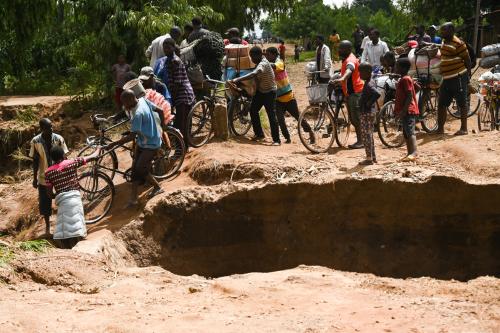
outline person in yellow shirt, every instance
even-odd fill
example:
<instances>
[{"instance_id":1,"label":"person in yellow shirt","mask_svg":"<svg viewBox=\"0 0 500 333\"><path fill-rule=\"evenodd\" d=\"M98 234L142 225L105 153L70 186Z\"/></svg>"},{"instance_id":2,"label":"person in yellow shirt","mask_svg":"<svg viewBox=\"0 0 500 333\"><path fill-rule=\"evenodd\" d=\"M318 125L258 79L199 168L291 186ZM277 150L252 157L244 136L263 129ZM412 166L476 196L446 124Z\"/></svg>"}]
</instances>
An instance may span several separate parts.
<instances>
[{"instance_id":1,"label":"person in yellow shirt","mask_svg":"<svg viewBox=\"0 0 500 333\"><path fill-rule=\"evenodd\" d=\"M329 40L331 45L332 53L332 58L334 62L339 61L340 58L339 57L338 49L340 42L340 37L336 30L337 29L333 29L332 33L329 37Z\"/></svg>"},{"instance_id":2,"label":"person in yellow shirt","mask_svg":"<svg viewBox=\"0 0 500 333\"><path fill-rule=\"evenodd\" d=\"M285 120L285 113L287 112L298 121L299 115L298 105L293 93L291 84L290 84L284 62L279 56L278 48L270 47L266 51L266 59L270 62L274 72L277 88L276 111L278 123L282 133L286 140L285 143L291 143L291 139ZM310 142L315 143L315 138L311 128L304 120L301 125L305 132L310 132Z\"/></svg>"}]
</instances>

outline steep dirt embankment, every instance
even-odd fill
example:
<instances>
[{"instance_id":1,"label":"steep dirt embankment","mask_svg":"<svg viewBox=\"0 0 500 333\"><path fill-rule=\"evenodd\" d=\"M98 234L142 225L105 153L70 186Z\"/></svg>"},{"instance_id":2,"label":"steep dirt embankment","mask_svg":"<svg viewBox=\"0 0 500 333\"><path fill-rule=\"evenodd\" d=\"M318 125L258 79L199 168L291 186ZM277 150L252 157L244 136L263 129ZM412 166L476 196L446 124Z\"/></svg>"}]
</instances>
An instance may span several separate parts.
<instances>
[{"instance_id":1,"label":"steep dirt embankment","mask_svg":"<svg viewBox=\"0 0 500 333\"><path fill-rule=\"evenodd\" d=\"M436 278L465 280L484 275L500 276L500 208L498 204L500 185L471 185L456 179L444 177L433 177L428 182L418 183L369 179L361 180L345 179L323 184L301 183L269 185L252 189L232 187L195 188L177 192L158 202L146 211L144 219L132 222L119 233L138 263L144 266L158 264L177 274L199 274L207 276L218 276L256 271L273 271L297 266L301 264L326 266L348 271L373 273L380 276L403 277L431 276Z\"/></svg>"}]
</instances>

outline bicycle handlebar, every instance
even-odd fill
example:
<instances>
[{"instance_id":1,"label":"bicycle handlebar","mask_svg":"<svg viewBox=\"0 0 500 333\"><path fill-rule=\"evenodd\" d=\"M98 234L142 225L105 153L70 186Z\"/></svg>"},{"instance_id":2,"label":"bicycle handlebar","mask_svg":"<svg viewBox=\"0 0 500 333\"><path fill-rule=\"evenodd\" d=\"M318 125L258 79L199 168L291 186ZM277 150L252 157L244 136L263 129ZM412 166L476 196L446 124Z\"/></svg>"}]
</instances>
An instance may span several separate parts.
<instances>
[{"instance_id":1,"label":"bicycle handlebar","mask_svg":"<svg viewBox=\"0 0 500 333\"><path fill-rule=\"evenodd\" d=\"M215 80L210 78L209 75L206 75L206 78L208 82L216 83L221 84L225 84L225 82L223 81Z\"/></svg>"},{"instance_id":2,"label":"bicycle handlebar","mask_svg":"<svg viewBox=\"0 0 500 333\"><path fill-rule=\"evenodd\" d=\"M306 73L311 74L318 74L323 73L327 73L330 71L306 71Z\"/></svg>"}]
</instances>

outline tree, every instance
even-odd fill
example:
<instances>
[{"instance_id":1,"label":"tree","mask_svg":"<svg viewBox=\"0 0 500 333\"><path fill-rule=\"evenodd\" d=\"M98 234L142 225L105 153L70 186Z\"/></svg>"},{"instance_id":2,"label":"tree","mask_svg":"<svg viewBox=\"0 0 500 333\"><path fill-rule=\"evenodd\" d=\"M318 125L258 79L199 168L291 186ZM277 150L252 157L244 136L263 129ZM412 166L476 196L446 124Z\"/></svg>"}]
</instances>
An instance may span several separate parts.
<instances>
[{"instance_id":1,"label":"tree","mask_svg":"<svg viewBox=\"0 0 500 333\"><path fill-rule=\"evenodd\" d=\"M393 6L391 0L354 0L352 4L352 8L361 7L369 8L371 12L375 13L381 10L388 14L391 13L391 10Z\"/></svg>"},{"instance_id":2,"label":"tree","mask_svg":"<svg viewBox=\"0 0 500 333\"><path fill-rule=\"evenodd\" d=\"M222 32L231 27L237 27L241 29L253 30L255 24L258 20L263 12L265 12L272 16L288 12L297 2L297 0L283 0L279 1L269 0L249 0L245 1L225 0L190 0L189 3L198 6L206 5L211 7L215 11L222 14L225 20L216 22L209 19L206 20L211 28L217 31Z\"/></svg>"},{"instance_id":3,"label":"tree","mask_svg":"<svg viewBox=\"0 0 500 333\"><path fill-rule=\"evenodd\" d=\"M167 32L173 24L182 24L199 15L216 22L221 21L224 17L207 6L194 6L186 0L70 0L10 0L7 7L1 7L0 40L0 76L5 79L0 84L0 89L22 87L25 92L49 90L53 93L57 83L67 92L80 91L92 86L95 91L106 92L111 82L109 71L110 65L115 61L118 54L125 54L137 71L146 62L144 50L152 39Z\"/></svg>"},{"instance_id":4,"label":"tree","mask_svg":"<svg viewBox=\"0 0 500 333\"><path fill-rule=\"evenodd\" d=\"M410 13L414 13L417 22L429 22L436 23L440 21L451 21L460 18L466 19L474 16L476 0L471 0L467 1L461 0L449 0L445 1L435 0L397 0L400 7ZM490 11L498 7L496 0L481 0L481 11Z\"/></svg>"}]
</instances>

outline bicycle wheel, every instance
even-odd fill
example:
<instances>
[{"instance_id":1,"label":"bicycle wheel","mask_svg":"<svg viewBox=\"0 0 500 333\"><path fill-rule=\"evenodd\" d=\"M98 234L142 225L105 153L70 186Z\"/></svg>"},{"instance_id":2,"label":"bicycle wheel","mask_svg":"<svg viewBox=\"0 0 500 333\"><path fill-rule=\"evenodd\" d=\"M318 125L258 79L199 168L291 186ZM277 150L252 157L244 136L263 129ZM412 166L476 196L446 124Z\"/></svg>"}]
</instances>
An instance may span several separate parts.
<instances>
[{"instance_id":1,"label":"bicycle wheel","mask_svg":"<svg viewBox=\"0 0 500 333\"><path fill-rule=\"evenodd\" d=\"M113 150L108 152L101 157L97 161L100 171L104 173L112 179L114 179L114 177L118 168L118 159L116 154ZM92 154L96 150L96 146L92 145L88 145L78 152L78 157L80 157ZM88 168L84 168L82 172L88 171ZM111 142L111 140L108 141Z\"/></svg>"},{"instance_id":2,"label":"bicycle wheel","mask_svg":"<svg viewBox=\"0 0 500 333\"><path fill-rule=\"evenodd\" d=\"M239 97L231 101L230 106L229 114L228 114L231 132L236 136L241 136L246 135L252 126L250 116L250 107L251 103L247 98Z\"/></svg>"},{"instance_id":3,"label":"bicycle wheel","mask_svg":"<svg viewBox=\"0 0 500 333\"><path fill-rule=\"evenodd\" d=\"M185 144L181 132L170 126L168 126L165 131L167 133L170 143L170 148L163 143L157 157L153 160L151 172L154 177L159 180L167 179L177 174L183 163L186 152Z\"/></svg>"},{"instance_id":4,"label":"bicycle wheel","mask_svg":"<svg viewBox=\"0 0 500 333\"><path fill-rule=\"evenodd\" d=\"M438 109L437 111L438 94L437 90L427 90L423 92L422 100L423 111L421 115L421 120L422 128L428 133L432 133L437 131L438 127Z\"/></svg>"},{"instance_id":5,"label":"bicycle wheel","mask_svg":"<svg viewBox=\"0 0 500 333\"><path fill-rule=\"evenodd\" d=\"M318 106L306 108L300 115L298 121L298 131L299 137L303 145L310 151L314 153L322 153L327 151L333 144L335 137L334 133L335 129L334 117L333 116L329 109L328 104L323 103ZM306 122L313 132L305 132L300 124L304 122ZM311 137L313 133L314 137Z\"/></svg>"},{"instance_id":6,"label":"bicycle wheel","mask_svg":"<svg viewBox=\"0 0 500 333\"><path fill-rule=\"evenodd\" d=\"M109 176L102 172L98 172L91 170L80 175L79 180L80 191L84 210L86 224L92 224L101 220L110 210L114 197L115 191L113 183Z\"/></svg>"},{"instance_id":7,"label":"bicycle wheel","mask_svg":"<svg viewBox=\"0 0 500 333\"><path fill-rule=\"evenodd\" d=\"M467 100L468 113L468 117L470 117L475 114L478 110L480 106L481 102L478 98L477 101L474 105L471 105L472 101L471 100L471 95L468 95ZM453 117L460 120L461 116L460 111L459 111L455 100L453 100L452 104L447 109L448 113Z\"/></svg>"},{"instance_id":8,"label":"bicycle wheel","mask_svg":"<svg viewBox=\"0 0 500 333\"><path fill-rule=\"evenodd\" d=\"M338 145L343 148L347 148L349 144L349 137L352 129L351 122L348 112L347 107L342 103L337 103L335 114L334 118L336 131L335 132L335 138Z\"/></svg>"},{"instance_id":9,"label":"bicycle wheel","mask_svg":"<svg viewBox=\"0 0 500 333\"><path fill-rule=\"evenodd\" d=\"M381 141L386 147L390 148L394 148L401 147L405 142L401 124L399 118L395 116L394 109L395 103L393 99L384 104L381 109L377 117L377 130L379 137Z\"/></svg>"},{"instance_id":10,"label":"bicycle wheel","mask_svg":"<svg viewBox=\"0 0 500 333\"><path fill-rule=\"evenodd\" d=\"M213 108L207 101L203 100L196 103L190 111L188 115L187 133L188 137L188 143L193 147L198 148L207 143L211 136L213 131L212 126L212 120Z\"/></svg>"},{"instance_id":11,"label":"bicycle wheel","mask_svg":"<svg viewBox=\"0 0 500 333\"><path fill-rule=\"evenodd\" d=\"M477 114L478 128L479 131L490 131L494 130L496 126L494 117L493 110L491 110L490 104L489 102L485 102L483 103L482 103Z\"/></svg>"}]
</instances>

